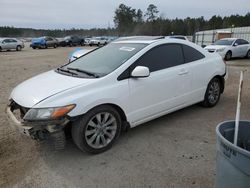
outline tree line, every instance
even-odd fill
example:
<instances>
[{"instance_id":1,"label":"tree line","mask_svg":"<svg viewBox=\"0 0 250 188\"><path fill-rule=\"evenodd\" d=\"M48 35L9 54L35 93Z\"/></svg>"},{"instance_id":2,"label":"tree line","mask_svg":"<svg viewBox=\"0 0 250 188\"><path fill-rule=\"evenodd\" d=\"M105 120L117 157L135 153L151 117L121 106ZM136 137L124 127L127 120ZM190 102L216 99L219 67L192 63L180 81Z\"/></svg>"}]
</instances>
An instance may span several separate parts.
<instances>
[{"instance_id":1,"label":"tree line","mask_svg":"<svg viewBox=\"0 0 250 188\"><path fill-rule=\"evenodd\" d=\"M170 19L165 17L159 13L158 8L154 4L150 4L144 13L141 9L135 9L131 7L124 4L120 4L116 9L114 15L114 20L115 28L105 28L83 29L74 29L76 28L68 29L42 29L22 28L18 28L6 26L0 26L0 37L31 37L46 36L63 37L68 35L91 36L116 36L139 35L169 35L173 34L184 35L193 35L195 32L203 30L219 29L224 28L237 27L250 26L250 12L245 15L234 15L222 17L217 15L212 16L211 18L206 20L203 16L196 18L192 18L188 17L184 19L174 18L176 19Z\"/></svg>"}]
</instances>

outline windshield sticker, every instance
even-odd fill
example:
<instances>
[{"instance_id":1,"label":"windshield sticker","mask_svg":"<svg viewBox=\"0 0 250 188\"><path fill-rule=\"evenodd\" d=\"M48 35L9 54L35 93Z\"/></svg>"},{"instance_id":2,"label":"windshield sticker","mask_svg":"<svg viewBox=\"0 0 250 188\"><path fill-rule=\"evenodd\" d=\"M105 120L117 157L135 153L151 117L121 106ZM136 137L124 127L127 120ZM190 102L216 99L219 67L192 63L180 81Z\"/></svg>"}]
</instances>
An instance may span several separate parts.
<instances>
[{"instance_id":1,"label":"windshield sticker","mask_svg":"<svg viewBox=\"0 0 250 188\"><path fill-rule=\"evenodd\" d=\"M126 46L119 48L119 50L131 52L131 51L135 50L135 48L129 47L124 47Z\"/></svg>"}]
</instances>

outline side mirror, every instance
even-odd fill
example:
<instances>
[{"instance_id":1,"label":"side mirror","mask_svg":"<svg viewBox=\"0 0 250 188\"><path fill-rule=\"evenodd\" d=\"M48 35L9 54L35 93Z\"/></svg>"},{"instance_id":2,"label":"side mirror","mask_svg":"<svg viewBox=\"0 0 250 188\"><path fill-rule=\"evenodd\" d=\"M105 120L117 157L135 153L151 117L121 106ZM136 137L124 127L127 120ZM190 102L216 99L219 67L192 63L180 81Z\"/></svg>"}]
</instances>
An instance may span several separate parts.
<instances>
[{"instance_id":1,"label":"side mirror","mask_svg":"<svg viewBox=\"0 0 250 188\"><path fill-rule=\"evenodd\" d=\"M233 47L234 45L235 47L238 46L238 43L234 43Z\"/></svg>"},{"instance_id":2,"label":"side mirror","mask_svg":"<svg viewBox=\"0 0 250 188\"><path fill-rule=\"evenodd\" d=\"M134 67L136 68L132 71L131 76L134 78L139 78L148 77L150 74L149 68L144 66L136 66L138 67Z\"/></svg>"}]
</instances>

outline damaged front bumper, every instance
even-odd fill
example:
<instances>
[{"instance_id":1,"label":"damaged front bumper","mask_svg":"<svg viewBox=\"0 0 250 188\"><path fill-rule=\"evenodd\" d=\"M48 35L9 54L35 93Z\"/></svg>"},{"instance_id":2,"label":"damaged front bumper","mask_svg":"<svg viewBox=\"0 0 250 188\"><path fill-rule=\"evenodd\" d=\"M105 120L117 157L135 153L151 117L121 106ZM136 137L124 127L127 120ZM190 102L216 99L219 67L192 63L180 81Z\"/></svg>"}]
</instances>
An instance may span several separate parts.
<instances>
[{"instance_id":1,"label":"damaged front bumper","mask_svg":"<svg viewBox=\"0 0 250 188\"><path fill-rule=\"evenodd\" d=\"M52 120L32 121L27 121L23 120L24 113L21 106L20 106L12 101L8 106L7 105L6 111L8 118L10 121L10 126L22 134L31 137L32 139L39 140L44 140L48 138L50 134L52 134L58 132L63 131L64 127L69 123L69 120L65 117L56 120ZM17 115L13 112L20 111L20 114L23 114L21 115Z\"/></svg>"}]
</instances>

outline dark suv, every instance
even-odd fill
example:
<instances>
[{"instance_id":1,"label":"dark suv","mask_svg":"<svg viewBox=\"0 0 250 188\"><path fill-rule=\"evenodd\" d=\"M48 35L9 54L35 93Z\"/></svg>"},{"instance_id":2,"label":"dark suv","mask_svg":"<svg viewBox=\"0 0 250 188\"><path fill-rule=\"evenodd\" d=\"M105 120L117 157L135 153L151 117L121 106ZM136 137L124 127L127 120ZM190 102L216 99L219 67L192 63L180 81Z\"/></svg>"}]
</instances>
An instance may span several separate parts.
<instances>
[{"instance_id":1,"label":"dark suv","mask_svg":"<svg viewBox=\"0 0 250 188\"><path fill-rule=\"evenodd\" d=\"M60 45L63 46L74 46L79 45L83 46L84 44L84 38L81 38L77 36L66 36L61 42L60 40Z\"/></svg>"}]
</instances>

